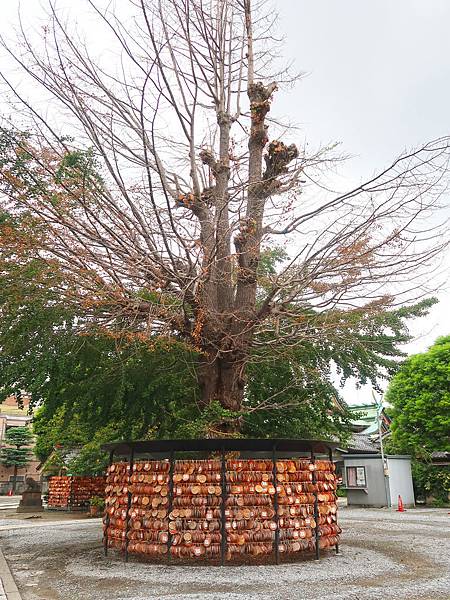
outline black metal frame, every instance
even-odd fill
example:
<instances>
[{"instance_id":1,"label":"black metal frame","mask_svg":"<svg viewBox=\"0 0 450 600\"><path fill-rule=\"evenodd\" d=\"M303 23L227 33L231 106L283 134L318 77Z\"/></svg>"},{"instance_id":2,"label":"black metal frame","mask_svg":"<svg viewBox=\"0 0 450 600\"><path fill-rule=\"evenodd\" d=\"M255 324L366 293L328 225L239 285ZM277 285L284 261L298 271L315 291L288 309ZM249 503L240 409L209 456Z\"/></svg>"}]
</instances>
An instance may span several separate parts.
<instances>
[{"instance_id":1,"label":"black metal frame","mask_svg":"<svg viewBox=\"0 0 450 600\"><path fill-rule=\"evenodd\" d=\"M107 556L108 550L108 532L110 521L110 516L108 511L106 511L106 515L105 520L106 520L104 534L104 555ZM113 461L114 452L112 449L109 454L109 465L110 467Z\"/></svg>"},{"instance_id":2,"label":"black metal frame","mask_svg":"<svg viewBox=\"0 0 450 600\"><path fill-rule=\"evenodd\" d=\"M279 511L278 492L277 467L276 462L276 452L277 448L276 444L273 444L272 453L272 459L273 467L272 471L273 477L273 484L275 489L274 498L274 507L275 513L274 520L276 524L276 527L274 539L274 548L276 564L278 565L280 561L279 550L279 538L280 534L279 529L279 520L278 509Z\"/></svg>"},{"instance_id":3,"label":"black metal frame","mask_svg":"<svg viewBox=\"0 0 450 600\"><path fill-rule=\"evenodd\" d=\"M216 438L205 438L203 439L170 439L135 441L125 441L105 444L101 447L108 451L113 450L116 456L129 456L133 448L135 455L142 453L163 453L168 455L170 451L179 452L218 452L225 451L272 452L274 444L277 449L277 453L292 452L308 452L313 451L317 454L328 454L329 450L337 448L338 444L330 441L303 439L297 439L235 438L226 439Z\"/></svg>"},{"instance_id":4,"label":"black metal frame","mask_svg":"<svg viewBox=\"0 0 450 600\"><path fill-rule=\"evenodd\" d=\"M73 508L74 504L74 498L73 485L74 479L72 475L69 476L70 480L70 488L68 501L66 509L69 512L71 512Z\"/></svg>"},{"instance_id":5,"label":"black metal frame","mask_svg":"<svg viewBox=\"0 0 450 600\"><path fill-rule=\"evenodd\" d=\"M315 531L315 559L318 560L320 559L320 530L319 519L320 517L318 507L318 491L316 486L314 493L314 509ZM312 472L312 483L315 484L317 483L317 478L315 469ZM311 450L311 464L315 464L315 455L313 450Z\"/></svg>"},{"instance_id":6,"label":"black metal frame","mask_svg":"<svg viewBox=\"0 0 450 600\"><path fill-rule=\"evenodd\" d=\"M329 460L332 464L333 460L333 455L331 447L329 450ZM335 546L335 550L336 554L339 554L339 544L336 544ZM336 503L336 508L337 506L337 501ZM336 515L337 517L337 512Z\"/></svg>"},{"instance_id":7,"label":"black metal frame","mask_svg":"<svg viewBox=\"0 0 450 600\"><path fill-rule=\"evenodd\" d=\"M139 454L165 454L170 461L169 478L169 514L173 503L173 490L174 456L175 452L220 452L221 463L221 564L225 566L227 545L226 519L225 515L227 492L226 465L226 452L236 451L271 454L273 465L272 473L275 490L274 498L275 520L277 527L275 531L274 550L276 564L280 564L279 547L280 532L278 525L279 520L278 509L277 473L276 460L286 453L309 453L313 463L317 454L328 454L331 463L334 450L339 444L321 440L287 439L266 439L262 438L250 439L211 439L182 439L166 440L126 441L106 444L101 447L110 452L110 466L114 456L125 456L129 458L130 476L132 472L135 456ZM315 549L316 561L320 558L319 542L320 538L318 503L318 493L316 489L314 506L315 532ZM128 559L128 547L129 513L131 506L132 493L128 491L127 513L125 537L125 563ZM104 535L105 557L107 552L109 518L108 517ZM171 536L169 530L167 561L171 561ZM316 483L316 474L313 470L313 483ZM340 547L336 544L336 554Z\"/></svg>"},{"instance_id":8,"label":"black metal frame","mask_svg":"<svg viewBox=\"0 0 450 600\"><path fill-rule=\"evenodd\" d=\"M226 467L226 462L225 451L222 446L221 453L221 565L224 566L225 562L227 547L226 517L226 508L227 490Z\"/></svg>"},{"instance_id":9,"label":"black metal frame","mask_svg":"<svg viewBox=\"0 0 450 600\"><path fill-rule=\"evenodd\" d=\"M169 470L169 483L168 504L167 515L168 527L167 534L168 532L167 553L167 558L169 563L171 559L171 555L172 537L170 533L170 518L169 516L172 510L173 506L173 497L174 483L173 479L175 462L174 461L174 451L170 451L169 461L170 465Z\"/></svg>"},{"instance_id":10,"label":"black metal frame","mask_svg":"<svg viewBox=\"0 0 450 600\"><path fill-rule=\"evenodd\" d=\"M128 488L127 509L126 523L125 538L125 548L124 559L126 563L128 560L128 547L129 541L128 537L129 529L130 517L129 513L131 508L132 494ZM129 466L130 478L133 470L134 458L134 448L132 448L130 452L129 459Z\"/></svg>"}]
</instances>

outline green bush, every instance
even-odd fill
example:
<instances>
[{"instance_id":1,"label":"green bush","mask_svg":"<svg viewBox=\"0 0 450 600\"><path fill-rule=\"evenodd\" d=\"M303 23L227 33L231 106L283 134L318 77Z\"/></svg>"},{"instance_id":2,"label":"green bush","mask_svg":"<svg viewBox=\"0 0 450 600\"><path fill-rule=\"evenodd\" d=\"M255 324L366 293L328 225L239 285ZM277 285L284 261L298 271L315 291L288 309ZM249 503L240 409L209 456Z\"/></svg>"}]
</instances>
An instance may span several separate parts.
<instances>
[{"instance_id":1,"label":"green bush","mask_svg":"<svg viewBox=\"0 0 450 600\"><path fill-rule=\"evenodd\" d=\"M416 461L412 462L412 470L414 489L416 498L425 498L431 495L435 501L443 505L448 503L448 496L450 492L450 469L447 467L434 466L433 464Z\"/></svg>"},{"instance_id":2,"label":"green bush","mask_svg":"<svg viewBox=\"0 0 450 600\"><path fill-rule=\"evenodd\" d=\"M90 506L95 506L103 510L105 506L105 500L102 498L98 496L92 496L90 500Z\"/></svg>"}]
</instances>

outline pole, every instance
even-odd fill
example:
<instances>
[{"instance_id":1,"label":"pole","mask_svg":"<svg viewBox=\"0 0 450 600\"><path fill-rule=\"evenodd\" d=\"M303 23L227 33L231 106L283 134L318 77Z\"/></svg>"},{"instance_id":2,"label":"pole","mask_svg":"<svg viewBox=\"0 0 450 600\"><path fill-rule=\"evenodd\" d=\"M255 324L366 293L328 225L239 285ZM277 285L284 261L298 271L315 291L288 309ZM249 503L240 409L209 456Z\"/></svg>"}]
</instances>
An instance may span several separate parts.
<instances>
[{"instance_id":1,"label":"pole","mask_svg":"<svg viewBox=\"0 0 450 600\"><path fill-rule=\"evenodd\" d=\"M170 530L170 513L172 512L173 502L173 495L174 483L173 479L174 471L174 453L173 448L170 453L170 457L169 482L168 507L167 511L168 531L167 554L169 564L171 560L171 554L172 536Z\"/></svg>"},{"instance_id":2,"label":"pole","mask_svg":"<svg viewBox=\"0 0 450 600\"><path fill-rule=\"evenodd\" d=\"M70 488L68 501L67 508L66 508L68 512L70 512L72 507L73 507L74 501L74 492L73 488L74 480L74 476L70 475L69 477L70 481Z\"/></svg>"},{"instance_id":3,"label":"pole","mask_svg":"<svg viewBox=\"0 0 450 600\"><path fill-rule=\"evenodd\" d=\"M333 452L331 447L329 447L329 460L332 465L333 463ZM339 543L335 544L335 550L336 554L339 554ZM337 496L336 498L336 510L337 508Z\"/></svg>"},{"instance_id":4,"label":"pole","mask_svg":"<svg viewBox=\"0 0 450 600\"><path fill-rule=\"evenodd\" d=\"M131 448L130 452L129 463L129 478L127 486L128 491L127 494L127 515L126 519L125 542L125 548L124 559L126 563L128 560L128 536L130 519L130 515L129 515L131 507L132 495L129 489L129 484L130 484L133 466L134 460L134 448Z\"/></svg>"},{"instance_id":5,"label":"pole","mask_svg":"<svg viewBox=\"0 0 450 600\"><path fill-rule=\"evenodd\" d=\"M384 453L384 449L382 435L382 429L381 425L383 405L382 404L382 398L379 403L373 390L372 391L372 395L376 403L377 407L377 419L378 431L382 463L384 482L386 502L387 507L390 508L392 507L390 496L390 489L389 474L387 460Z\"/></svg>"},{"instance_id":6,"label":"pole","mask_svg":"<svg viewBox=\"0 0 450 600\"><path fill-rule=\"evenodd\" d=\"M221 452L221 565L224 566L225 564L227 541L226 520L226 516L225 512L226 508L227 488L226 475L226 470L225 451L223 446Z\"/></svg>"},{"instance_id":7,"label":"pole","mask_svg":"<svg viewBox=\"0 0 450 600\"><path fill-rule=\"evenodd\" d=\"M315 560L320 560L320 549L319 545L320 539L319 520L318 499L318 494L317 487L315 484L314 498L314 509L315 531ZM313 469L312 474L313 478L311 483L316 484L317 482L316 475L316 471ZM315 465L315 458L314 451L315 450L311 449L311 463Z\"/></svg>"},{"instance_id":8,"label":"pole","mask_svg":"<svg viewBox=\"0 0 450 600\"><path fill-rule=\"evenodd\" d=\"M105 521L104 542L104 555L107 556L108 550L108 530L110 522L110 517L108 509L105 506ZM113 460L114 450L110 450L109 461L109 468L111 465Z\"/></svg>"},{"instance_id":9,"label":"pole","mask_svg":"<svg viewBox=\"0 0 450 600\"><path fill-rule=\"evenodd\" d=\"M279 524L279 518L278 511L279 507L278 498L277 483L278 485L277 477L276 454L276 444L274 444L272 450L272 457L273 467L272 471L273 479L273 484L275 489L274 496L274 505L275 515L274 519L276 525L274 541L274 547L276 563L278 565L280 561L279 552L279 541L280 537Z\"/></svg>"}]
</instances>

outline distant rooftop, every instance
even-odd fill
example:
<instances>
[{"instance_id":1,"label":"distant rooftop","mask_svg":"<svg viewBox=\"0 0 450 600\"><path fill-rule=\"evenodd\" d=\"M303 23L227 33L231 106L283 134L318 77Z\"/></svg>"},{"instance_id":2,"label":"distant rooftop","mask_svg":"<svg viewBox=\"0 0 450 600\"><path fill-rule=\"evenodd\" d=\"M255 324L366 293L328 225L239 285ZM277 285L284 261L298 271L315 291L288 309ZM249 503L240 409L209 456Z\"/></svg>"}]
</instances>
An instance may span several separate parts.
<instances>
[{"instance_id":1,"label":"distant rooftop","mask_svg":"<svg viewBox=\"0 0 450 600\"><path fill-rule=\"evenodd\" d=\"M370 408L376 408L377 406L378 405L374 402L370 402L372 403L354 404L348 405L350 410L357 411L358 411L365 408L369 409Z\"/></svg>"},{"instance_id":2,"label":"distant rooftop","mask_svg":"<svg viewBox=\"0 0 450 600\"><path fill-rule=\"evenodd\" d=\"M366 434L362 434L354 433L349 440L347 449L349 453L350 452L379 453L380 449L379 443L375 442Z\"/></svg>"},{"instance_id":3,"label":"distant rooftop","mask_svg":"<svg viewBox=\"0 0 450 600\"><path fill-rule=\"evenodd\" d=\"M367 435L376 435L378 432L378 413L379 407L376 402L368 403L356 405L349 405L348 407L351 413L359 413L357 418L351 420L351 429L356 433L363 433ZM383 434L387 433L390 428L390 423L391 419L386 415L383 405L381 424Z\"/></svg>"}]
</instances>

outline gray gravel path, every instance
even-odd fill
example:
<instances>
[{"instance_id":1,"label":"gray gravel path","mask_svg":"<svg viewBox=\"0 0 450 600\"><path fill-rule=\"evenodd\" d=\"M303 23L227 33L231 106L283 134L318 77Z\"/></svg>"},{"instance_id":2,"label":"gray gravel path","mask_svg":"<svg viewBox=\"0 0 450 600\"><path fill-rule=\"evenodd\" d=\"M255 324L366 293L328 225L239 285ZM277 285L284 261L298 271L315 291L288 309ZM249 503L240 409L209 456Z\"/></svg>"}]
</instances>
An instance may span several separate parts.
<instances>
[{"instance_id":1,"label":"gray gravel path","mask_svg":"<svg viewBox=\"0 0 450 600\"><path fill-rule=\"evenodd\" d=\"M340 522L344 529L340 556L329 553L318 563L313 561L275 566L227 567L204 567L158 566L133 562L124 564L118 555L103 557L100 542L100 522L96 520L31 524L24 528L23 524L0 521L0 543L25 600L259 600L263 599L280 600L369 600L392 599L425 600L450 600L450 517L445 509L415 509L402 514L385 510L367 509L341 509Z\"/></svg>"}]
</instances>

